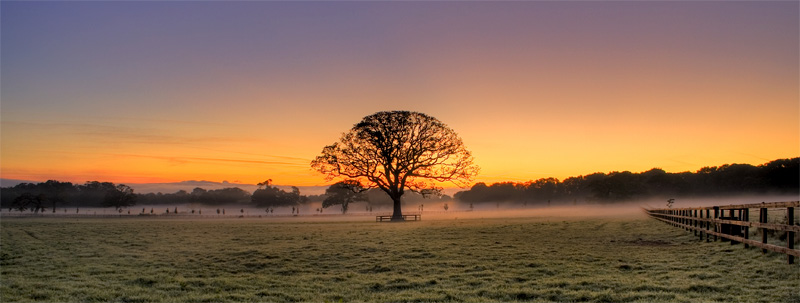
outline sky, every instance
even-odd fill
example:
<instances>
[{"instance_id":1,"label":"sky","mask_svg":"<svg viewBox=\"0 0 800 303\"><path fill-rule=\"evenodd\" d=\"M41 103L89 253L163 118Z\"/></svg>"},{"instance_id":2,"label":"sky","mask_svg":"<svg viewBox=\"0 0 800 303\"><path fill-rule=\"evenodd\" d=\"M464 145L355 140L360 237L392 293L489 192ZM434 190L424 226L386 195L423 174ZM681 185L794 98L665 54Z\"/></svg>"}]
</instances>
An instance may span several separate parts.
<instances>
[{"instance_id":1,"label":"sky","mask_svg":"<svg viewBox=\"0 0 800 303\"><path fill-rule=\"evenodd\" d=\"M1 1L0 10L0 178L37 181L52 179L80 183L92 180L142 184L202 180L248 184L270 179L278 185L319 186L332 183L310 169L310 161L363 117L384 110L415 110L438 118L458 133L482 170L475 182L526 181L549 177L563 178L600 172L623 171L641 172L656 167L672 172L695 171L703 167L735 163L762 164L775 159L800 157L800 1L750 1L450 2L267 2L257 1L31 2Z\"/></svg>"}]
</instances>

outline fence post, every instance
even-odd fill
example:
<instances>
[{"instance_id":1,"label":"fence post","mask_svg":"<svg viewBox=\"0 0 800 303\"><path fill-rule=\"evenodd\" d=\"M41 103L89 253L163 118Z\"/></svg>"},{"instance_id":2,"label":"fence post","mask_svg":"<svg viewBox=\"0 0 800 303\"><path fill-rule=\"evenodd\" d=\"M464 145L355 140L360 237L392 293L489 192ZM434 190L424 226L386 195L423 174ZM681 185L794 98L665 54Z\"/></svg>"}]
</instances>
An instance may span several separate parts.
<instances>
[{"instance_id":1,"label":"fence post","mask_svg":"<svg viewBox=\"0 0 800 303\"><path fill-rule=\"evenodd\" d=\"M673 216L674 214L674 210L669 210L668 212L670 216L669 217L670 223L673 227L676 226L675 223L675 218Z\"/></svg>"},{"instance_id":2,"label":"fence post","mask_svg":"<svg viewBox=\"0 0 800 303\"><path fill-rule=\"evenodd\" d=\"M685 217L685 210L680 210L678 215L682 217L677 220L679 220L679 222L678 223L683 225L679 225L682 229L686 230L685 223L685 218L683 218L684 215Z\"/></svg>"},{"instance_id":3,"label":"fence post","mask_svg":"<svg viewBox=\"0 0 800 303\"><path fill-rule=\"evenodd\" d=\"M676 227L678 226L677 224L677 220L679 220L673 216L677 215L677 211L676 210L672 210L671 213L672 218L671 216L672 225Z\"/></svg>"},{"instance_id":4,"label":"fence post","mask_svg":"<svg viewBox=\"0 0 800 303\"><path fill-rule=\"evenodd\" d=\"M705 227L707 231L709 231L711 228L711 223L710 221L706 221L705 223ZM710 219L710 209L706 208L706 214L705 218L708 219ZM708 232L707 232L706 233L706 242L710 242L710 236Z\"/></svg>"},{"instance_id":5,"label":"fence post","mask_svg":"<svg viewBox=\"0 0 800 303\"><path fill-rule=\"evenodd\" d=\"M684 218L684 224L688 226L691 226L691 219L687 218ZM689 217L691 216L690 212L691 212L690 210L686 210L684 211L685 217ZM688 231L689 231L692 229L689 227L684 228Z\"/></svg>"},{"instance_id":6,"label":"fence post","mask_svg":"<svg viewBox=\"0 0 800 303\"><path fill-rule=\"evenodd\" d=\"M767 223L767 208L760 208L760 223ZM767 229L762 227L763 228L760 228L762 235L762 243L766 244L767 242ZM762 249L762 253L767 253L767 249Z\"/></svg>"},{"instance_id":7,"label":"fence post","mask_svg":"<svg viewBox=\"0 0 800 303\"><path fill-rule=\"evenodd\" d=\"M793 231L787 231L787 248L792 249L794 249L794 242L795 232ZM792 226L794 225L794 207L788 207L787 210L787 225ZM792 255L787 254L789 264L793 264L794 262L794 256Z\"/></svg>"},{"instance_id":8,"label":"fence post","mask_svg":"<svg viewBox=\"0 0 800 303\"><path fill-rule=\"evenodd\" d=\"M673 220L674 222L674 218L672 216L672 210L667 210L666 213L668 216L669 223L671 226L675 226Z\"/></svg>"},{"instance_id":9,"label":"fence post","mask_svg":"<svg viewBox=\"0 0 800 303\"><path fill-rule=\"evenodd\" d=\"M680 210L679 212L679 216L681 216L681 218L679 218L679 224L682 224L681 228L685 230L686 230L685 223L685 218L683 218L685 215L685 210Z\"/></svg>"},{"instance_id":10,"label":"fence post","mask_svg":"<svg viewBox=\"0 0 800 303\"><path fill-rule=\"evenodd\" d=\"M717 220L719 216L719 210L720 212L719 206L714 206L714 220ZM714 224L714 232L718 232L719 227L718 229L719 223L718 225L715 221ZM717 241L718 236L715 233L714 237L714 241Z\"/></svg>"},{"instance_id":11,"label":"fence post","mask_svg":"<svg viewBox=\"0 0 800 303\"><path fill-rule=\"evenodd\" d=\"M698 221L695 219L693 219L693 223L694 229L693 228L694 234L696 237L698 234L697 227ZM692 211L690 209L690 212L693 212L692 217L695 218L697 217L697 211L696 209Z\"/></svg>"},{"instance_id":12,"label":"fence post","mask_svg":"<svg viewBox=\"0 0 800 303\"><path fill-rule=\"evenodd\" d=\"M690 219L686 218L684 218L684 223L686 226L690 225ZM684 217L686 217L690 216L689 213L691 211L687 210L684 210ZM683 228L688 231L691 229L688 227Z\"/></svg>"},{"instance_id":13,"label":"fence post","mask_svg":"<svg viewBox=\"0 0 800 303\"><path fill-rule=\"evenodd\" d=\"M742 210L744 211L742 220L748 222L749 224L749 208ZM744 237L745 239L749 239L749 226L745 226L744 229ZM749 243L748 245L745 241L744 247L747 248L749 248Z\"/></svg>"},{"instance_id":14,"label":"fence post","mask_svg":"<svg viewBox=\"0 0 800 303\"><path fill-rule=\"evenodd\" d=\"M702 242L704 232L703 232L702 228L704 228L704 222L699 222L699 227L700 225L699 231L700 239ZM699 218L702 219L703 217L703 211L701 208L699 211Z\"/></svg>"}]
</instances>

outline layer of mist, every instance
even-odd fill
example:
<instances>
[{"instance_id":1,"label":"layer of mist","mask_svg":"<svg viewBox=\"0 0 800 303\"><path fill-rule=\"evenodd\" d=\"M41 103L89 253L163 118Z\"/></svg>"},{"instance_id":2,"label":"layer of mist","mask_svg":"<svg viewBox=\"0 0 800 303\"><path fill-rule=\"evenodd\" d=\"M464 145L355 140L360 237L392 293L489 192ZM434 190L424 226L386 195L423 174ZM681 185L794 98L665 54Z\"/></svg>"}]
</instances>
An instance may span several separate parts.
<instances>
[{"instance_id":1,"label":"layer of mist","mask_svg":"<svg viewBox=\"0 0 800 303\"><path fill-rule=\"evenodd\" d=\"M374 221L376 215L392 215L392 208L388 206L372 206L371 212L366 203L352 203L347 213L343 214L339 205L323 209L320 202L313 202L294 207L254 208L250 205L228 205L218 207L199 204L135 206L121 209L107 208L91 208L61 207L38 214L27 212L9 212L4 210L0 213L4 216L81 217L111 217L177 219L261 219L265 221ZM576 219L598 217L644 217L643 208L667 208L666 199L650 199L623 203L601 204L555 203L551 205L537 205L533 206L516 203L483 203L476 205L451 201L427 203L416 205L407 204L403 206L403 214L421 214L423 220L499 219L504 218L522 218L529 217L558 219L563 218ZM800 197L789 195L763 196L749 196L711 197L678 199L674 201L673 208L789 201L797 201Z\"/></svg>"}]
</instances>

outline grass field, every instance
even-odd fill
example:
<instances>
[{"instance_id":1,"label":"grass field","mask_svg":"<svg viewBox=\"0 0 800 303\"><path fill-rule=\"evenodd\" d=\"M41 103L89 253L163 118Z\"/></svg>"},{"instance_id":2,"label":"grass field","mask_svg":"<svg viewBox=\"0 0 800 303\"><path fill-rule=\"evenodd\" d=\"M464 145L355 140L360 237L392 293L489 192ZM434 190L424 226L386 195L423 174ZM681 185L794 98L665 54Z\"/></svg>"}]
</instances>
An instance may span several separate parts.
<instances>
[{"instance_id":1,"label":"grass field","mask_svg":"<svg viewBox=\"0 0 800 303\"><path fill-rule=\"evenodd\" d=\"M718 242L702 243L690 233L638 214L628 217L554 217L428 220L408 223L273 221L266 219L220 219L194 220L138 218L92 219L3 218L0 260L0 301L95 302L212 302L231 301L254 302L466 302L509 301L680 302L800 302L800 265L787 265L785 256Z\"/></svg>"}]
</instances>

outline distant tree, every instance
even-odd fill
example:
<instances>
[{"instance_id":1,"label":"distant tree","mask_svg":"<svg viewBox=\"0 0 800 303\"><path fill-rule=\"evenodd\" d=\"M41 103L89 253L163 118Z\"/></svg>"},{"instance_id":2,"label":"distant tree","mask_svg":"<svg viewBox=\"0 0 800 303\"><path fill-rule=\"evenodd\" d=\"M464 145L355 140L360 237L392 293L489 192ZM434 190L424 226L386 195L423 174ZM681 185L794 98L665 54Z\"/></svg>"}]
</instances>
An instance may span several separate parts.
<instances>
[{"instance_id":1,"label":"distant tree","mask_svg":"<svg viewBox=\"0 0 800 303\"><path fill-rule=\"evenodd\" d=\"M628 171L621 172L613 172L608 174L606 178L597 181L591 185L597 198L601 200L627 200L643 196L646 192L638 174L634 174Z\"/></svg>"},{"instance_id":2,"label":"distant tree","mask_svg":"<svg viewBox=\"0 0 800 303\"><path fill-rule=\"evenodd\" d=\"M15 209L21 212L30 209L35 213L44 212L44 204L47 200L44 194L34 195L30 193L25 193L14 199L12 205L12 209Z\"/></svg>"},{"instance_id":3,"label":"distant tree","mask_svg":"<svg viewBox=\"0 0 800 303\"><path fill-rule=\"evenodd\" d=\"M107 191L104 199L103 206L108 207L113 207L116 209L120 209L124 207L132 206L136 204L137 197L134 193L134 190L130 187L123 184L119 184L112 190Z\"/></svg>"},{"instance_id":4,"label":"distant tree","mask_svg":"<svg viewBox=\"0 0 800 303\"><path fill-rule=\"evenodd\" d=\"M82 185L78 186L78 200L83 206L102 207L114 206L112 205L106 205L109 194L109 192L117 191L116 186L110 182L89 181Z\"/></svg>"},{"instance_id":5,"label":"distant tree","mask_svg":"<svg viewBox=\"0 0 800 303\"><path fill-rule=\"evenodd\" d=\"M760 173L763 183L768 190L780 193L800 193L800 165L800 158L794 158L792 159L779 159L763 165L761 173Z\"/></svg>"},{"instance_id":6,"label":"distant tree","mask_svg":"<svg viewBox=\"0 0 800 303\"><path fill-rule=\"evenodd\" d=\"M440 194L442 189L433 182L451 182L460 186L466 186L478 172L478 167L474 163L470 152L466 150L461 140L455 132L437 119L421 113L405 111L388 111L378 113L365 117L348 132L343 134L339 141L322 149L322 154L312 161L311 166L330 180L337 178L358 181L368 188L381 188L393 201L393 221L402 221L401 198L406 190L426 194Z\"/></svg>"},{"instance_id":7,"label":"distant tree","mask_svg":"<svg viewBox=\"0 0 800 303\"><path fill-rule=\"evenodd\" d=\"M268 179L262 182L257 183L258 188L256 189L261 189L265 187L269 187L272 182L272 179Z\"/></svg>"},{"instance_id":8,"label":"distant tree","mask_svg":"<svg viewBox=\"0 0 800 303\"><path fill-rule=\"evenodd\" d=\"M75 195L76 189L71 182L61 182L54 180L49 180L43 183L39 183L38 186L41 190L41 194L43 194L51 205L53 212L55 212L57 205L65 204L70 197Z\"/></svg>"},{"instance_id":9,"label":"distant tree","mask_svg":"<svg viewBox=\"0 0 800 303\"><path fill-rule=\"evenodd\" d=\"M560 194L560 183L558 179L554 178L543 178L535 181L529 182L523 185L524 189L520 189L526 193L526 197L536 202L540 202L547 201L551 200L556 197Z\"/></svg>"},{"instance_id":10,"label":"distant tree","mask_svg":"<svg viewBox=\"0 0 800 303\"><path fill-rule=\"evenodd\" d=\"M236 204L240 204L248 202L251 198L250 193L237 187L232 188L227 188L205 191L199 194L198 195L197 203L198 202L209 205Z\"/></svg>"},{"instance_id":11,"label":"distant tree","mask_svg":"<svg viewBox=\"0 0 800 303\"><path fill-rule=\"evenodd\" d=\"M338 182L330 186L326 191L327 198L323 199L322 206L324 209L334 205L341 205L342 212L343 214L347 213L350 203L361 201L368 201L366 194L364 193L366 190L361 183L355 180L347 180Z\"/></svg>"},{"instance_id":12,"label":"distant tree","mask_svg":"<svg viewBox=\"0 0 800 303\"><path fill-rule=\"evenodd\" d=\"M208 191L202 188L199 187L195 187L189 195L190 198L189 198L191 202L198 203L207 203L209 199L208 198L207 193Z\"/></svg>"},{"instance_id":13,"label":"distant tree","mask_svg":"<svg viewBox=\"0 0 800 303\"><path fill-rule=\"evenodd\" d=\"M287 192L271 185L271 179L259 184L259 188L252 194L251 199L252 203L259 207L272 207L295 206L305 201L304 197L300 195L300 191L299 188L293 186L291 192Z\"/></svg>"}]
</instances>

